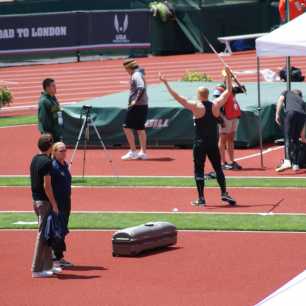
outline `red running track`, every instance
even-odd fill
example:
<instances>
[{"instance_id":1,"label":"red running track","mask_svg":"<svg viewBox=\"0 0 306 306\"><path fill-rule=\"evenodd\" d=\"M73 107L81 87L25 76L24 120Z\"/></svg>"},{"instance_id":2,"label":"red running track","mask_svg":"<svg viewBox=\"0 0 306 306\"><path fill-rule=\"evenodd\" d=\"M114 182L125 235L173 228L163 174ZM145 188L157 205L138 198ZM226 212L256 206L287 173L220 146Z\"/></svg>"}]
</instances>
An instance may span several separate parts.
<instances>
[{"instance_id":1,"label":"red running track","mask_svg":"<svg viewBox=\"0 0 306 306\"><path fill-rule=\"evenodd\" d=\"M121 156L126 153L126 150L109 150L113 159L113 166L117 175L140 176L193 176L192 150L159 149L149 150L148 153L151 158L147 161L121 161ZM36 152L36 144L39 134L36 125L30 126L0 128L0 139L2 144L0 152L0 175L29 175L29 165L32 157ZM243 167L243 171L226 171L226 175L231 176L289 176L305 176L306 170L301 170L297 175L290 170L280 174L275 173L275 167L283 157L283 150L279 149L264 155L265 170L260 170L260 160L259 156L239 161ZM113 170L110 163L107 161L105 153L101 148L94 150L89 150L87 154L86 175L113 175ZM82 170L83 150L77 151L77 154L72 169L73 175L82 175ZM258 153L258 149L251 149L247 150L236 150L236 158L243 157ZM208 161L207 163L206 172L213 170ZM71 149L68 153L68 161L71 155Z\"/></svg>"},{"instance_id":2,"label":"red running track","mask_svg":"<svg viewBox=\"0 0 306 306\"><path fill-rule=\"evenodd\" d=\"M72 232L69 236L67 258L77 265L73 269L64 271L58 278L46 279L32 279L30 272L31 261L35 237L35 231L0 231L1 260L0 265L1 272L0 277L1 287L0 306L22 305L27 306L65 306L69 305L80 306L94 306L98 305L113 306L154 306L158 305L177 306L201 306L205 305L248 306L254 305L305 269L306 247L304 234L250 233L203 233L180 232L177 248L173 248L168 251L135 258L112 258L111 253L111 232Z\"/></svg>"},{"instance_id":3,"label":"red running track","mask_svg":"<svg viewBox=\"0 0 306 306\"><path fill-rule=\"evenodd\" d=\"M230 189L230 193L238 202L236 207L231 207L222 203L220 199L220 191L216 188L212 188L206 189L206 195L207 205L204 209L191 206L191 200L195 200L197 196L195 188L74 188L72 195L72 207L73 211L112 211L116 212L120 211L139 212L171 212L175 207L180 212L220 212L235 213L239 212L248 213L265 213L269 212L280 213L306 213L306 189L268 189L234 188ZM0 188L0 199L1 197L0 211L32 211L31 196L30 188L20 188Z\"/></svg>"},{"instance_id":4,"label":"red running track","mask_svg":"<svg viewBox=\"0 0 306 306\"><path fill-rule=\"evenodd\" d=\"M10 87L14 94L15 98L14 106L23 106L36 104L41 90L41 83L44 78L51 77L57 80L58 86L58 97L61 102L68 102L77 101L122 91L128 89L127 75L122 66L122 60L103 60L99 61L75 63L40 65L12 67L0 69L0 80L11 82ZM203 71L209 75L216 81L220 81L222 77L220 73L222 66L217 57L213 54L191 54L187 55L169 56L160 57L160 56L137 59L140 64L146 69L146 77L149 84L158 83L158 72L165 72L170 80L180 80L185 72L189 70ZM250 74L243 74L239 75L242 82L252 81L256 81L256 56L254 51L248 52L236 53L223 59L237 72L250 71ZM285 63L285 58L266 58L261 60L261 69L271 69L277 72ZM303 73L306 73L305 57L296 57L292 59L292 64L302 69Z\"/></svg>"}]
</instances>

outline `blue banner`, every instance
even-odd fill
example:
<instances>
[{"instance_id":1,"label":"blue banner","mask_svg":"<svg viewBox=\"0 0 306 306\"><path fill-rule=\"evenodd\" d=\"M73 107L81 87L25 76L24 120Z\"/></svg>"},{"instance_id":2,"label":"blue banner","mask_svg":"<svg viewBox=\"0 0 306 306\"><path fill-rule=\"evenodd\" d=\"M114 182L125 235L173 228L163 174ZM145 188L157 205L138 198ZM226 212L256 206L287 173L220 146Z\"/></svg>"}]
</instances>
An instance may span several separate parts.
<instances>
[{"instance_id":1,"label":"blue banner","mask_svg":"<svg viewBox=\"0 0 306 306\"><path fill-rule=\"evenodd\" d=\"M116 11L101 11L71 12L40 14L14 15L0 15L0 54L12 54L63 51L74 51L109 48L150 48L150 12L147 10L120 10Z\"/></svg>"}]
</instances>

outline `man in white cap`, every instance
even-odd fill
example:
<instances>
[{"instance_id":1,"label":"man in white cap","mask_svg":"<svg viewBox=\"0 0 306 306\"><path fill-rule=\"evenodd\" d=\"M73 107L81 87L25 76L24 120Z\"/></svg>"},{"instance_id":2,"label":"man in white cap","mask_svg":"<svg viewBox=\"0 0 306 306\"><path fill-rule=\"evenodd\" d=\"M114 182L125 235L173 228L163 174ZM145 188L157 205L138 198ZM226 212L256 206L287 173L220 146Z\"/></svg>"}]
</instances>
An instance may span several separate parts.
<instances>
[{"instance_id":1,"label":"man in white cap","mask_svg":"<svg viewBox=\"0 0 306 306\"><path fill-rule=\"evenodd\" d=\"M140 159L144 160L147 159L146 149L147 141L147 137L145 129L145 124L147 119L148 107L148 98L146 88L146 84L144 76L144 71L138 66L137 62L133 59L129 59L124 61L123 65L130 76L130 88L129 103L125 121L123 125L123 129L128 141L130 147L130 151L122 157L122 160L133 160ZM138 153L136 149L134 131L136 130L137 132L140 144L140 150Z\"/></svg>"}]
</instances>

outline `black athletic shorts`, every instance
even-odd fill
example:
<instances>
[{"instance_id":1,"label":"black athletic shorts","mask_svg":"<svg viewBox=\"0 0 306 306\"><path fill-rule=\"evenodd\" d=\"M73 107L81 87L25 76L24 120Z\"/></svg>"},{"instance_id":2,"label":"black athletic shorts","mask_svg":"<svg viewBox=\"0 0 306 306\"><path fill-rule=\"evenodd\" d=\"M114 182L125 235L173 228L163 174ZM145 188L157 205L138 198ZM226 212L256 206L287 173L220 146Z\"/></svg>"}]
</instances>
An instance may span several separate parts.
<instances>
[{"instance_id":1,"label":"black athletic shorts","mask_svg":"<svg viewBox=\"0 0 306 306\"><path fill-rule=\"evenodd\" d=\"M144 130L145 128L145 124L147 119L148 107L147 105L140 105L138 106L134 106L128 109L126 115L125 121L123 125L124 128L127 128L137 130Z\"/></svg>"}]
</instances>

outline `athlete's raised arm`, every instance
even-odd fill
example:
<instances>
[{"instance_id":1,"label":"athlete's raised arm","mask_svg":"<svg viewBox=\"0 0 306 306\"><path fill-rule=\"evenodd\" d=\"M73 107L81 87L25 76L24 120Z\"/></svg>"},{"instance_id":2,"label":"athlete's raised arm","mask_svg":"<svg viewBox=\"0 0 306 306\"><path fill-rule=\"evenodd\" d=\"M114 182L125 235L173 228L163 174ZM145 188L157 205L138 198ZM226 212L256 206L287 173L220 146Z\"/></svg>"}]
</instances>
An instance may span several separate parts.
<instances>
[{"instance_id":1,"label":"athlete's raised arm","mask_svg":"<svg viewBox=\"0 0 306 306\"><path fill-rule=\"evenodd\" d=\"M180 95L174 90L171 88L165 76L161 74L159 74L159 78L160 80L166 87L171 96L179 103L187 109L188 109L193 112L195 112L197 108L197 104L195 102L191 101L189 101L184 97Z\"/></svg>"},{"instance_id":2,"label":"athlete's raised arm","mask_svg":"<svg viewBox=\"0 0 306 306\"><path fill-rule=\"evenodd\" d=\"M223 107L231 93L232 93L232 77L230 69L226 65L225 69L226 75L225 82L226 80L226 89L219 98L217 98L214 102L215 108L219 109L219 110Z\"/></svg>"}]
</instances>

